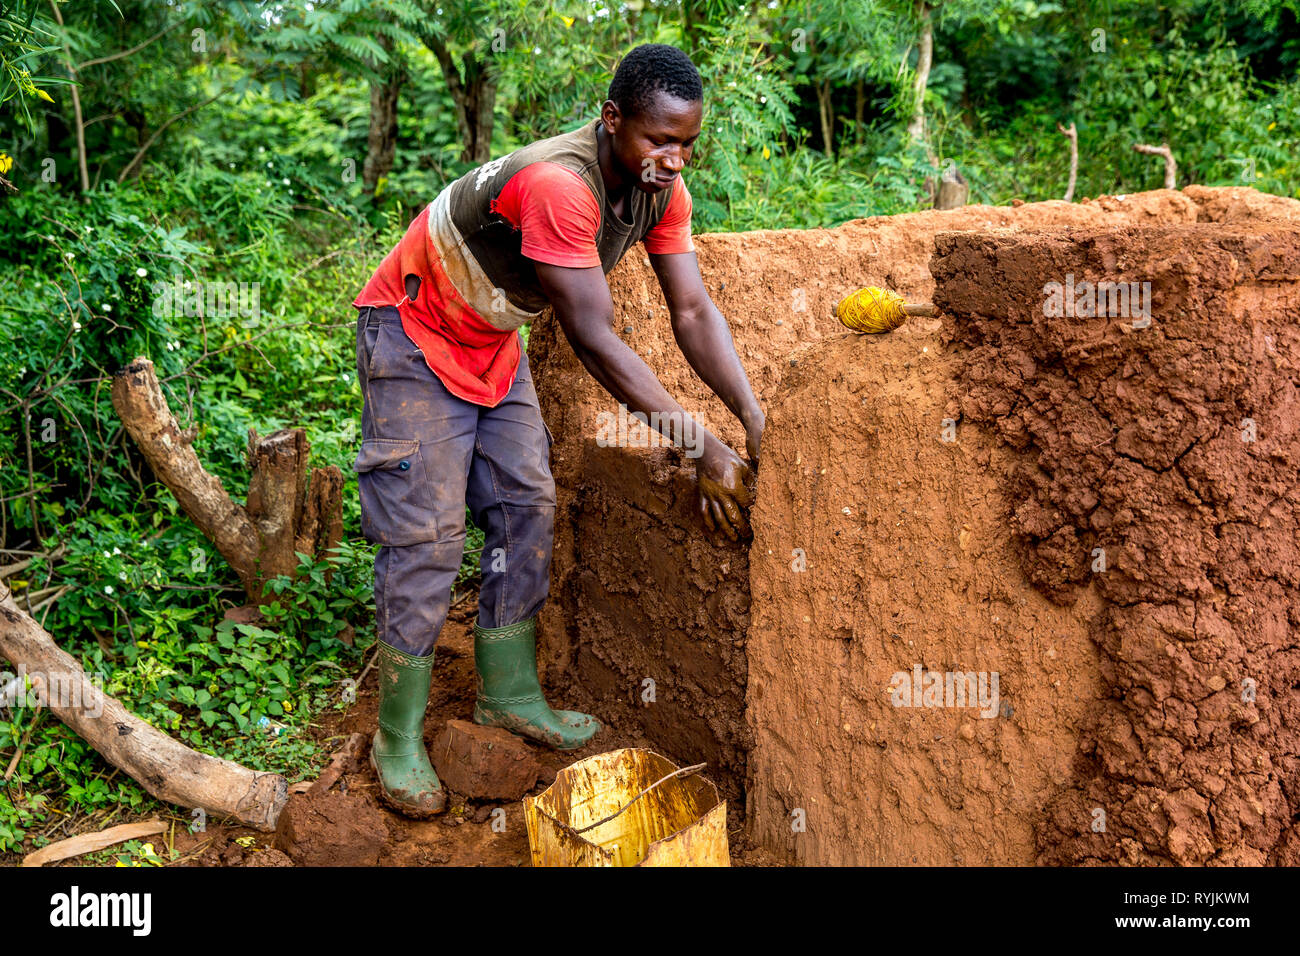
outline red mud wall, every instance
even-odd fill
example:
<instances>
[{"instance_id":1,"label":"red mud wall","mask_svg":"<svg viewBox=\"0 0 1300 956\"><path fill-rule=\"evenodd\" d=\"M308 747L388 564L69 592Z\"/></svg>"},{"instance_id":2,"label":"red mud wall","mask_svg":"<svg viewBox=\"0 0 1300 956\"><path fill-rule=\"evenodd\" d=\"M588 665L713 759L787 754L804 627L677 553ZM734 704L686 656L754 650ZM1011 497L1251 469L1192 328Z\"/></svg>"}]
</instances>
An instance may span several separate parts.
<instances>
[{"instance_id":1,"label":"red mud wall","mask_svg":"<svg viewBox=\"0 0 1300 956\"><path fill-rule=\"evenodd\" d=\"M1096 652L1085 637L1095 601L1060 609L1027 585L1016 558L999 481L1011 457L975 428L959 426L944 439L944 418L959 360L944 347L945 331L937 320L924 327L914 322L887 336L837 335L808 350L770 403L751 554L752 618L749 639L749 722L754 734L748 794L750 832L763 844L793 862L826 865L943 865L1033 861L1033 816L1069 780L1075 741L1100 685ZM923 672L999 673L998 700L989 707L895 707L890 692L895 673L913 674L918 665Z\"/></svg>"},{"instance_id":2,"label":"red mud wall","mask_svg":"<svg viewBox=\"0 0 1300 956\"><path fill-rule=\"evenodd\" d=\"M827 611L787 613L781 603L796 600L776 582L795 580L789 553L742 545L709 539L692 514L693 467L674 449L599 446L599 413L615 411L614 400L582 369L549 313L534 324L529 353L544 415L556 438L552 461L559 501L551 598L541 620L542 663L548 685L569 706L586 706L621 730L643 736L679 763L704 760L736 808L747 806L762 842L803 862L868 861L872 841L888 830L901 863L912 826L943 830L962 805L1011 806L993 794L1017 788L1003 776L972 782L950 754L933 753L934 783L897 799L913 808L900 817L877 800L895 800L881 789L859 800L880 768L854 749L844 752L809 797L844 802L831 829L806 828L792 844L788 810L813 803L780 788L813 772L819 754L840 748L830 710L851 683L859 694L881 671L884 644L853 649L845 627L884 643L900 628L885 621L903 607L914 633L926 627L923 598L947 579L915 560L853 574L808 552L801 585L819 590L789 607ZM900 528L885 520L918 493L935 518L955 508L973 511L965 547L1002 553L1005 535L992 516L997 480L985 476L1012 452L965 431L957 447L930 441L949 399L938 400L956 373L938 353L946 337L934 323L914 323L881 340L848 339L829 312L842 295L867 284L888 286L915 300L933 294L929 265L936 234L946 230L1082 229L1098 225L1195 221L1209 214L1223 220L1273 213L1288 202L1245 190L1201 190L1191 187L1074 204L1055 202L861 219L832 230L787 230L696 237L704 283L731 324L741 358L770 417L755 517L756 533L836 536L838 510L810 484L798 439L778 424L784 414L798 429L821 428L844 473L828 468L828 486L879 490L881 471L900 472L905 481L892 503L859 498L885 539L869 548L873 561L898 552ZM1039 621L1037 654L1087 672L1090 644L1051 636L1083 633L1089 614L1052 606L1003 557L956 570L966 594L942 612L956 615L934 646L939 657L903 656L920 661L969 659L981 647L1019 659L1027 680L1047 666L1014 641L1021 621ZM738 449L743 433L677 352L660 291L646 260L634 254L610 275L618 330L682 404ZM844 413L853 407L842 388L890 387L885 379L828 384L862 350L884 344L894 373L911 381L911 400L869 413L894 415L887 423ZM1036 795L1065 784L1067 771L1055 747L1030 740L1037 732L1074 733L1083 714L1070 702L1026 712L1020 766L1038 768L1029 790ZM1033 838L1016 813L1010 836L958 844L955 854L1028 852ZM845 453L852 436L875 434L880 466L869 473ZM876 734L900 755L925 737L918 723L912 738ZM912 529L933 548L952 528L917 524ZM821 415L774 405L793 396L796 402L824 402ZM954 850L938 843L919 860L949 862ZM847 829L847 820L865 815L879 820L872 828ZM944 479L943 464L959 455L968 463ZM759 694L787 703L768 712L758 705ZM827 361L822 373L799 378L819 356ZM933 358L924 367L907 352L914 346ZM1010 633L1000 606L1018 609ZM799 714L810 715L812 730L801 729ZM995 752L988 766L1008 766ZM868 733L851 722L848 734ZM961 623L980 614L978 627Z\"/></svg>"},{"instance_id":3,"label":"red mud wall","mask_svg":"<svg viewBox=\"0 0 1300 956\"><path fill-rule=\"evenodd\" d=\"M1037 844L1043 863L1290 864L1300 863L1300 840L1292 824L1300 808L1300 454L1300 227L1245 222L1234 225L1088 231L1065 237L940 236L934 263L937 302L952 315L964 356L958 377L963 417L986 425L1018 455L1005 484L1015 506L1011 525L1026 547L1025 570L1039 589L1069 607L1085 587L1105 602L1090 631L1100 657L1101 694L1090 705L1069 787L1054 795L1038 825ZM1136 329L1130 317L1044 316L1044 281L1150 281L1150 327ZM1091 825L1104 812L1104 833Z\"/></svg>"}]
</instances>

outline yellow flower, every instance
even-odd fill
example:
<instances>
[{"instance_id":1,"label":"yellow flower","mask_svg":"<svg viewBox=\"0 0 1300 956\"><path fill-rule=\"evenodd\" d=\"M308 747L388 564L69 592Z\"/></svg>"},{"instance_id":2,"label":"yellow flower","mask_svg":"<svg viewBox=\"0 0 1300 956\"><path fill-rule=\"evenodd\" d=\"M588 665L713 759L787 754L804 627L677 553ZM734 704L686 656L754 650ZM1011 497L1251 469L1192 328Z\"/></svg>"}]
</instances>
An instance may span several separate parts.
<instances>
[{"instance_id":1,"label":"yellow flower","mask_svg":"<svg viewBox=\"0 0 1300 956\"><path fill-rule=\"evenodd\" d=\"M1273 131L1276 127L1276 122L1274 121L1269 124L1267 128L1268 131Z\"/></svg>"},{"instance_id":2,"label":"yellow flower","mask_svg":"<svg viewBox=\"0 0 1300 956\"><path fill-rule=\"evenodd\" d=\"M763 159L766 160L770 158L770 151L768 147L764 146L762 153Z\"/></svg>"},{"instance_id":3,"label":"yellow flower","mask_svg":"<svg viewBox=\"0 0 1300 956\"><path fill-rule=\"evenodd\" d=\"M55 103L54 99L45 91L38 88L35 92L38 97L50 103Z\"/></svg>"},{"instance_id":4,"label":"yellow flower","mask_svg":"<svg viewBox=\"0 0 1300 956\"><path fill-rule=\"evenodd\" d=\"M292 712L293 708L291 701L285 700L282 705L284 710L287 712Z\"/></svg>"},{"instance_id":5,"label":"yellow flower","mask_svg":"<svg viewBox=\"0 0 1300 956\"><path fill-rule=\"evenodd\" d=\"M7 174L13 165L13 159L4 153L0 153L0 174Z\"/></svg>"},{"instance_id":6,"label":"yellow flower","mask_svg":"<svg viewBox=\"0 0 1300 956\"><path fill-rule=\"evenodd\" d=\"M565 24L567 28L571 28L575 21L575 17L569 17L561 15L561 18Z\"/></svg>"}]
</instances>

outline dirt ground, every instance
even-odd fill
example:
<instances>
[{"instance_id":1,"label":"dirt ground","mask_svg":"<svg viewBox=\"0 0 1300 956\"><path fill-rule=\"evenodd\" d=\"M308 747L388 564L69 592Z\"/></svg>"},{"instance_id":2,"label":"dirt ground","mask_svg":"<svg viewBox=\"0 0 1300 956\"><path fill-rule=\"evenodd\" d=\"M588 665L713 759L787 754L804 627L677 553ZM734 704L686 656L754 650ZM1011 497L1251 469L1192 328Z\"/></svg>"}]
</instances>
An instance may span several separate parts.
<instances>
[{"instance_id":1,"label":"dirt ground","mask_svg":"<svg viewBox=\"0 0 1300 956\"><path fill-rule=\"evenodd\" d=\"M295 819L307 821L294 835L295 851L304 859L320 865L443 866L530 866L528 843L521 801L474 801L452 793L448 812L430 821L410 820L388 809L376 798L377 785L363 750L358 772L345 774L326 796L310 801L299 795L290 798L306 805L294 809ZM437 648L426 725L425 744L431 746L448 719L470 719L475 691L472 626L475 610L472 598L453 609ZM293 866L293 860L276 846L277 834L210 822L204 832L191 834L184 828L189 818L180 816L173 843L182 856L179 866ZM377 716L376 671L373 667L357 691L357 701L345 714L329 716L314 733L330 749L339 748L352 732L364 733L368 747ZM624 746L649 746L648 741L605 730L583 749L563 754L531 745L544 768L533 795L549 786L558 770L586 756ZM768 865L774 861L764 852L747 846L743 834L743 819L737 807L727 806L733 865ZM504 824L492 810L504 809Z\"/></svg>"},{"instance_id":2,"label":"dirt ground","mask_svg":"<svg viewBox=\"0 0 1300 956\"><path fill-rule=\"evenodd\" d=\"M529 357L544 417L556 439L552 452L558 504L551 600L541 613L541 666L585 706L610 710L625 725L718 769L719 783L732 800L744 794L748 755L755 744L746 712L751 567L749 547L704 534L693 516L693 466L678 449L601 446L596 440L600 422L616 405L579 363L549 311L533 325ZM977 206L853 220L833 229L758 231L695 236L700 270L712 298L729 322L738 353L759 399L766 407L782 384L795 351L845 331L831 313L841 297L866 285L882 285L914 300L928 300L934 290L929 264L937 234L949 230L1001 231L1070 230L1247 217L1295 215L1300 203L1246 189L1212 190L1190 187L1067 203L1054 201L1000 207ZM676 347L663 297L647 258L635 250L608 277L617 312L614 329L647 362L684 408L734 448L744 449L744 435L735 419L695 374ZM644 707L645 681L653 681L655 701Z\"/></svg>"}]
</instances>

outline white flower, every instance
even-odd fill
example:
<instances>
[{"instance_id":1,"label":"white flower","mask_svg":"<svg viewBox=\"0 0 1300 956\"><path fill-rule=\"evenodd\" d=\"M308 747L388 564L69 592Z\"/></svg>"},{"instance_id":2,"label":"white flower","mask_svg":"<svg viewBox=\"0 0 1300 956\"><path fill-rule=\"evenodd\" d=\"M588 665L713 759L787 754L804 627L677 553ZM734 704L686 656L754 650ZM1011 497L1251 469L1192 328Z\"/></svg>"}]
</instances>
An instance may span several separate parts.
<instances>
[{"instance_id":1,"label":"white flower","mask_svg":"<svg viewBox=\"0 0 1300 956\"><path fill-rule=\"evenodd\" d=\"M348 373L344 372L341 376L342 381L346 383L350 381L350 377Z\"/></svg>"},{"instance_id":2,"label":"white flower","mask_svg":"<svg viewBox=\"0 0 1300 956\"><path fill-rule=\"evenodd\" d=\"M111 595L115 592L111 585L105 585L104 590L105 595Z\"/></svg>"},{"instance_id":3,"label":"white flower","mask_svg":"<svg viewBox=\"0 0 1300 956\"><path fill-rule=\"evenodd\" d=\"M265 147L263 146L259 146L259 153L264 153L265 151Z\"/></svg>"},{"instance_id":4,"label":"white flower","mask_svg":"<svg viewBox=\"0 0 1300 956\"><path fill-rule=\"evenodd\" d=\"M270 168L272 167L272 162L270 161L269 160L266 164L267 167Z\"/></svg>"},{"instance_id":5,"label":"white flower","mask_svg":"<svg viewBox=\"0 0 1300 956\"><path fill-rule=\"evenodd\" d=\"M70 251L64 253L66 259L71 259L75 258L75 254Z\"/></svg>"},{"instance_id":6,"label":"white flower","mask_svg":"<svg viewBox=\"0 0 1300 956\"><path fill-rule=\"evenodd\" d=\"M174 349L178 350L181 348L181 344L178 340L173 342Z\"/></svg>"},{"instance_id":7,"label":"white flower","mask_svg":"<svg viewBox=\"0 0 1300 956\"><path fill-rule=\"evenodd\" d=\"M103 553L105 557L111 557L110 553L106 549Z\"/></svg>"},{"instance_id":8,"label":"white flower","mask_svg":"<svg viewBox=\"0 0 1300 956\"><path fill-rule=\"evenodd\" d=\"M112 311L112 306L108 303L103 303L101 307L103 311L110 312Z\"/></svg>"},{"instance_id":9,"label":"white flower","mask_svg":"<svg viewBox=\"0 0 1300 956\"><path fill-rule=\"evenodd\" d=\"M74 331L79 331L83 328L78 320L74 320L72 326Z\"/></svg>"},{"instance_id":10,"label":"white flower","mask_svg":"<svg viewBox=\"0 0 1300 956\"><path fill-rule=\"evenodd\" d=\"M285 185L289 185L291 181L287 178L283 178L281 182Z\"/></svg>"},{"instance_id":11,"label":"white flower","mask_svg":"<svg viewBox=\"0 0 1300 956\"><path fill-rule=\"evenodd\" d=\"M116 547L112 550L114 555L119 555L122 553L120 549L121 548Z\"/></svg>"},{"instance_id":12,"label":"white flower","mask_svg":"<svg viewBox=\"0 0 1300 956\"><path fill-rule=\"evenodd\" d=\"M124 571L119 573L119 579L123 581L127 581L127 575Z\"/></svg>"},{"instance_id":13,"label":"white flower","mask_svg":"<svg viewBox=\"0 0 1300 956\"><path fill-rule=\"evenodd\" d=\"M137 268L136 273L137 276L142 278L147 276L147 270L142 267L141 268Z\"/></svg>"}]
</instances>

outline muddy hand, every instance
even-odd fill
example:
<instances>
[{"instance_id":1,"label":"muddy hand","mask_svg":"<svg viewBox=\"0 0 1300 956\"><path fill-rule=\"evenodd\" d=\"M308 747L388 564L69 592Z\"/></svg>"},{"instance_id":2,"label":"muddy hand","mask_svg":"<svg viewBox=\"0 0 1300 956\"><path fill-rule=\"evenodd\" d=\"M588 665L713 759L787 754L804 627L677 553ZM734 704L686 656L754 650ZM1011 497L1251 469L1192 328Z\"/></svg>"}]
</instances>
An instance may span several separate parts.
<instances>
[{"instance_id":1,"label":"muddy hand","mask_svg":"<svg viewBox=\"0 0 1300 956\"><path fill-rule=\"evenodd\" d=\"M720 529L733 541L751 536L745 511L753 501L746 484L751 475L750 468L729 448L719 443L711 453L707 452L697 460L697 478L700 496L699 510L706 527L712 532Z\"/></svg>"}]
</instances>

